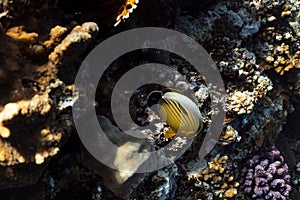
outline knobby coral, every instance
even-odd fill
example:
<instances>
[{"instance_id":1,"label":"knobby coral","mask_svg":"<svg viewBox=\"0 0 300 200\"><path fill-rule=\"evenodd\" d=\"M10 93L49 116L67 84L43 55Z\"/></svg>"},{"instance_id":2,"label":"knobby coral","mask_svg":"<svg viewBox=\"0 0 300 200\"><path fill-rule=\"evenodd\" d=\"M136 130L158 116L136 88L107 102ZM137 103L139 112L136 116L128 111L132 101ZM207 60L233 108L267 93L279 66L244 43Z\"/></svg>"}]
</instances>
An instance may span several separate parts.
<instances>
[{"instance_id":1,"label":"knobby coral","mask_svg":"<svg viewBox=\"0 0 300 200\"><path fill-rule=\"evenodd\" d=\"M277 147L273 146L270 149L264 148L256 155L249 159L243 169L241 174L242 178L240 182L241 184L241 188L245 193L250 195L252 199L278 199L285 200L289 195L291 189L290 182L290 176L288 173L288 165L284 161L283 157L280 155L280 151L275 148Z\"/></svg>"},{"instance_id":2,"label":"knobby coral","mask_svg":"<svg viewBox=\"0 0 300 200\"><path fill-rule=\"evenodd\" d=\"M193 182L194 182L196 187L199 187L204 189L205 190L211 190L215 198L229 199L232 198L237 195L237 189L239 185L239 183L235 181L234 177L226 166L226 163L228 159L228 156L224 156L220 157L216 156L211 162L208 162L208 167L203 170L198 174L196 176L194 175L189 179Z\"/></svg>"}]
</instances>

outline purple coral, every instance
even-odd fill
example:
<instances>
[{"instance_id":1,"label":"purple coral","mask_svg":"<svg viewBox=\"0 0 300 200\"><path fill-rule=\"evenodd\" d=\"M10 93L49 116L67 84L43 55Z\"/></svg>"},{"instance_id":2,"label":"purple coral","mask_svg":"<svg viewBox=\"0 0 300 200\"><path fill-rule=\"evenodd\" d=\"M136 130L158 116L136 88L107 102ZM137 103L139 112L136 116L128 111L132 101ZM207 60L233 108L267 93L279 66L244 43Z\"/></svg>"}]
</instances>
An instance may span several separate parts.
<instances>
[{"instance_id":1,"label":"purple coral","mask_svg":"<svg viewBox=\"0 0 300 200\"><path fill-rule=\"evenodd\" d=\"M246 164L242 170L241 175L242 178L240 182L241 184L241 188L244 192L252 197L252 199L278 199L285 200L288 196L291 189L290 182L290 176L288 173L288 167L280 153L279 149L278 151L274 145L270 148L263 148L258 154L247 160Z\"/></svg>"}]
</instances>

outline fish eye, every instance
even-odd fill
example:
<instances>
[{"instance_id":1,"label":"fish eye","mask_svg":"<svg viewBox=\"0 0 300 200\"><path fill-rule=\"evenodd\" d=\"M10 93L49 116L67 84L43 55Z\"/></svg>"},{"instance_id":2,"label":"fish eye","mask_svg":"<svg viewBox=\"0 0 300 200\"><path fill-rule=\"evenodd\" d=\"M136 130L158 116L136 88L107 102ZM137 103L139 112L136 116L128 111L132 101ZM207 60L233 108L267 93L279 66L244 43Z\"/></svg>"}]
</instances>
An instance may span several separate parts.
<instances>
[{"instance_id":1,"label":"fish eye","mask_svg":"<svg viewBox=\"0 0 300 200\"><path fill-rule=\"evenodd\" d=\"M150 106L149 108L148 106L145 110L146 113L149 114L151 110Z\"/></svg>"}]
</instances>

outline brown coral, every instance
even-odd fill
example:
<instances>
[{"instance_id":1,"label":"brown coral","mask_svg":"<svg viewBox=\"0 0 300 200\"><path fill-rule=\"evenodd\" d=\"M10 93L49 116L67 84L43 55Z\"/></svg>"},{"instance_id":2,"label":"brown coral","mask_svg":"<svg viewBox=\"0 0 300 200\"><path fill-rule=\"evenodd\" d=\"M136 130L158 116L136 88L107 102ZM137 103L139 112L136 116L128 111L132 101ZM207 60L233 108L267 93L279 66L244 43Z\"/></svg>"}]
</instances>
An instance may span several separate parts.
<instances>
[{"instance_id":1,"label":"brown coral","mask_svg":"<svg viewBox=\"0 0 300 200\"><path fill-rule=\"evenodd\" d=\"M48 40L44 42L44 46L49 49L53 47L54 45L58 45L61 41L63 37L66 33L67 32L67 28L60 26L55 26L55 27L51 29L50 33L50 37L49 40Z\"/></svg>"},{"instance_id":2,"label":"brown coral","mask_svg":"<svg viewBox=\"0 0 300 200\"><path fill-rule=\"evenodd\" d=\"M229 157L225 156L221 156L223 157L216 157L210 162L208 162L208 167L203 170L198 174L197 175L192 177L191 180L195 181L195 186L201 187L205 185L206 184L208 184L216 194L215 195L220 198L224 199L233 198L236 194L237 196L237 189L239 185L239 183L235 181L233 176L230 171L225 165Z\"/></svg>"},{"instance_id":3,"label":"brown coral","mask_svg":"<svg viewBox=\"0 0 300 200\"><path fill-rule=\"evenodd\" d=\"M267 64L264 64L266 69L272 68L276 69L274 70L281 75L283 75L288 71L289 71L294 68L299 69L300 67L300 51L296 51L292 56L289 45L282 43L279 47L278 45L275 49L271 44L269 48L273 51L272 56L267 56L265 59L265 63Z\"/></svg>"},{"instance_id":4,"label":"brown coral","mask_svg":"<svg viewBox=\"0 0 300 200\"><path fill-rule=\"evenodd\" d=\"M299 51L297 47L299 42L299 16L297 16L297 12L299 12L300 8L296 6L291 2L287 2L287 4L282 7L281 17L277 18L273 16L269 17L267 25L262 32L262 38L264 41L266 46L259 49L265 49L266 52L262 54L262 66L266 69L274 69L278 74L283 75L292 69L296 69L300 68L299 63Z\"/></svg>"},{"instance_id":5,"label":"brown coral","mask_svg":"<svg viewBox=\"0 0 300 200\"><path fill-rule=\"evenodd\" d=\"M49 36L44 34L36 34L45 32L38 30L28 33L23 26L16 26L8 29L6 32L1 30L1 36L0 40L1 46L0 51L3 59L1 59L1 70L0 74L2 77L0 91L3 97L0 102L0 189L4 189L8 187L17 187L24 186L35 183L48 163L60 150L65 143L73 128L70 118L70 114L65 114L64 119L59 113L66 108L63 101L70 93L72 86L66 86L57 76L59 66L72 62L71 57L75 55L80 55L85 49L88 43L94 39L99 27L94 23L86 23L81 26L76 26L64 40L63 39L67 32L67 28L57 26L52 29ZM38 56L34 60L30 55L34 54L47 56L47 52L50 51L57 45L50 57L50 62L46 59L42 59ZM50 38L42 45L37 41L45 38Z\"/></svg>"},{"instance_id":6,"label":"brown coral","mask_svg":"<svg viewBox=\"0 0 300 200\"><path fill-rule=\"evenodd\" d=\"M220 141L222 141L222 144L225 145L231 144L232 142L236 141L240 141L241 137L242 136L239 136L237 131L230 125L229 124L226 128L226 130L222 133L220 137Z\"/></svg>"},{"instance_id":7,"label":"brown coral","mask_svg":"<svg viewBox=\"0 0 300 200\"><path fill-rule=\"evenodd\" d=\"M49 60L54 64L58 64L70 62L66 59L72 59L72 60L83 52L86 48L89 43L94 39L96 34L98 33L99 29L96 23L91 22L87 22L87 23L82 24L82 26L76 26L71 32L59 45L55 47L54 51L49 55Z\"/></svg>"},{"instance_id":8,"label":"brown coral","mask_svg":"<svg viewBox=\"0 0 300 200\"><path fill-rule=\"evenodd\" d=\"M24 31L22 27L18 26L17 27L13 27L9 29L8 30L6 33L11 38L20 42L28 43L32 43L36 42L38 38L38 34L33 32L34 33L28 33Z\"/></svg>"}]
</instances>

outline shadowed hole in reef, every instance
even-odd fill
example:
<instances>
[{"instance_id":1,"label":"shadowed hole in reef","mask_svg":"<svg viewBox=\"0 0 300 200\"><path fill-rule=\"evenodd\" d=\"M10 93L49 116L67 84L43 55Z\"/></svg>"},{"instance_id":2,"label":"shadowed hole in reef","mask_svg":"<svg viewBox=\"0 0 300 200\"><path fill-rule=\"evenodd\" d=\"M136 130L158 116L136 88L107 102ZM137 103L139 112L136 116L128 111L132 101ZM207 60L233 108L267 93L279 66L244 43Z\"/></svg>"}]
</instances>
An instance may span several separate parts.
<instances>
[{"instance_id":1,"label":"shadowed hole in reef","mask_svg":"<svg viewBox=\"0 0 300 200\"><path fill-rule=\"evenodd\" d=\"M31 117L27 117L23 118L22 116L17 116L13 118L13 120L6 122L4 125L9 128L13 137L9 137L5 140L11 144L26 160L30 158L34 157L37 148L41 139L41 137L40 133L43 128L45 128L45 120L42 116L36 115L32 115ZM35 119L35 126L32 126L32 124L31 120Z\"/></svg>"},{"instance_id":2,"label":"shadowed hole in reef","mask_svg":"<svg viewBox=\"0 0 300 200\"><path fill-rule=\"evenodd\" d=\"M287 122L282 133L280 133L276 141L276 147L277 145L282 154L289 167L289 170L293 172L292 175L291 182L293 182L293 177L296 173L296 176L300 177L300 173L299 172L294 172L295 170L296 171L296 164L300 162L300 154L299 150L295 149L297 150L292 149L295 143L296 142L300 140L300 136L299 132L300 128L300 117L299 119L300 111L300 100L298 97L298 102L294 105L295 111L287 117ZM290 193L290 198L294 200L299 199L300 199L300 194L298 186L291 184L292 185L292 189Z\"/></svg>"}]
</instances>

